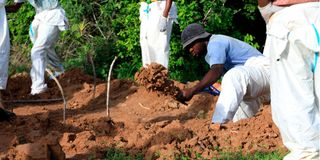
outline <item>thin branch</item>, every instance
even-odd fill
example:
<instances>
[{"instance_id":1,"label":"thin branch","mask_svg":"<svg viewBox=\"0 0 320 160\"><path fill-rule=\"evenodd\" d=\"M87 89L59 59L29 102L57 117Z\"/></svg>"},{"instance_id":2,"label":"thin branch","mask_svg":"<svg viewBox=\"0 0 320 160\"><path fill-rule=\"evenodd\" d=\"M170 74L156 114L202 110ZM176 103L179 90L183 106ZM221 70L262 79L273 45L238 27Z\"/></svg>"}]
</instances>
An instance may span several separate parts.
<instances>
[{"instance_id":1,"label":"thin branch","mask_svg":"<svg viewBox=\"0 0 320 160\"><path fill-rule=\"evenodd\" d=\"M93 93L93 100L95 98L96 88L96 74L94 62L91 54L89 52L87 55L92 66L93 76L94 76L93 79L94 77L94 81L93 84L94 82Z\"/></svg>"},{"instance_id":2,"label":"thin branch","mask_svg":"<svg viewBox=\"0 0 320 160\"><path fill-rule=\"evenodd\" d=\"M50 69L46 68L46 72L48 72L48 73L52 78L53 76L54 81L55 81L59 88L64 102L63 117L63 122L65 125L66 118L66 114L67 102L64 94L63 89L56 77L54 76Z\"/></svg>"},{"instance_id":3,"label":"thin branch","mask_svg":"<svg viewBox=\"0 0 320 160\"><path fill-rule=\"evenodd\" d=\"M109 71L107 85L107 89L106 104L106 108L107 116L108 118L110 114L108 113L110 113L109 108L109 100L110 86L111 74L113 67L113 66L115 62L118 57L116 55L115 57L111 64Z\"/></svg>"},{"instance_id":4,"label":"thin branch","mask_svg":"<svg viewBox=\"0 0 320 160\"><path fill-rule=\"evenodd\" d=\"M95 25L105 40L106 39L107 39L99 26L94 12L93 10L93 17L95 21L96 24Z\"/></svg>"}]
</instances>

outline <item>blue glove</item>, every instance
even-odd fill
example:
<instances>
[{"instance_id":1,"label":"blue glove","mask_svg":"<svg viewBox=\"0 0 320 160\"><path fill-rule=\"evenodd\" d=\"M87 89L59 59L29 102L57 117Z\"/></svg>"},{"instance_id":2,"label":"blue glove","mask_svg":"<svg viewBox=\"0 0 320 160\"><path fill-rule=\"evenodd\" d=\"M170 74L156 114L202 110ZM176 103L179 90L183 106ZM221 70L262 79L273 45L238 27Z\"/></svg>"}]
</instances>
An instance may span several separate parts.
<instances>
[{"instance_id":1,"label":"blue glove","mask_svg":"<svg viewBox=\"0 0 320 160\"><path fill-rule=\"evenodd\" d=\"M201 92L205 92L210 94L214 96L216 96L220 95L220 91L213 86L211 84L210 86L206 88Z\"/></svg>"}]
</instances>

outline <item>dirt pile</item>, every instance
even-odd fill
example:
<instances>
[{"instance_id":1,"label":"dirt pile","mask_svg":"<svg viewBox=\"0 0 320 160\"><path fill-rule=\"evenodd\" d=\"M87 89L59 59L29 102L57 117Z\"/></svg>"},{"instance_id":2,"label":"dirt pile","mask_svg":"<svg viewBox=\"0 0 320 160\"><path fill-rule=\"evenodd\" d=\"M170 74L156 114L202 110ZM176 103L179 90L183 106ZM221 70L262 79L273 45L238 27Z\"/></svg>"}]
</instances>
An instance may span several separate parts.
<instances>
[{"instance_id":1,"label":"dirt pile","mask_svg":"<svg viewBox=\"0 0 320 160\"><path fill-rule=\"evenodd\" d=\"M146 90L144 86L137 86L135 82L128 80L121 80L115 79L111 81L110 100L110 116L114 123L110 123L106 113L106 83L98 80L95 97L93 99L93 78L78 70L71 70L58 78L68 98L66 119L63 124L63 102L41 103L4 103L7 107L12 108L18 119L11 124L6 122L0 123L0 159L18 159L32 157L45 157L54 150L56 154L71 159L105 158L105 151L111 148L121 149L133 155L142 154L146 157L164 159L173 159L176 155L183 154L196 158L196 152L207 158L218 157L225 152L241 152L245 153L264 152L270 152L278 150L285 150L281 142L279 131L272 121L270 106L266 104L255 117L234 123L228 123L215 130L209 128L217 97L204 93L196 95L185 105L174 100L170 94L160 94L156 92ZM29 98L24 95L29 93L29 76L25 74L11 76L5 99L18 98ZM50 88L46 94L48 98L61 97L54 91L58 89L54 82L48 81ZM145 70L146 75L168 74L161 68L161 72L154 71L150 72ZM160 80L155 83L152 79L147 81L146 84L166 84L166 79ZM40 146L47 146L44 150L36 149ZM162 86L159 90L167 91Z\"/></svg>"},{"instance_id":2,"label":"dirt pile","mask_svg":"<svg viewBox=\"0 0 320 160\"><path fill-rule=\"evenodd\" d=\"M46 77L46 81L49 88L47 92L37 95L33 96L30 94L31 90L31 78L28 73L24 72L23 73L19 73L12 76L10 78L8 81L7 90L3 92L3 99L8 101L13 100L26 100L47 99L54 99L61 98L61 93L55 81ZM59 81L64 89L69 87L71 85L74 87L78 87L78 85L76 84L93 83L93 77L90 76L85 74L82 70L78 69L73 69L63 74L58 77ZM69 94L69 90L67 88L65 91L67 95Z\"/></svg>"},{"instance_id":3,"label":"dirt pile","mask_svg":"<svg viewBox=\"0 0 320 160\"><path fill-rule=\"evenodd\" d=\"M139 83L140 85L145 86L147 90L155 91L159 91L167 95L171 95L174 96L178 94L180 89L176 87L174 81L170 80L168 77L168 71L165 67L160 64L154 63L152 63L146 67L142 67L139 72L138 71L135 75L135 81Z\"/></svg>"}]
</instances>

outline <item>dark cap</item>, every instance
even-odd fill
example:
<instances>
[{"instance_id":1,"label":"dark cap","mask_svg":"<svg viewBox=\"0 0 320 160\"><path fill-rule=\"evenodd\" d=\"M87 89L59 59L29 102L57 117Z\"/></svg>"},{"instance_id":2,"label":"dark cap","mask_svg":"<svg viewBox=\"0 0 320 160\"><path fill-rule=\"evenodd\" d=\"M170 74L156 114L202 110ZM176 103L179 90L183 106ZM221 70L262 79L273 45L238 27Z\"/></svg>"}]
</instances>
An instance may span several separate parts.
<instances>
[{"instance_id":1,"label":"dark cap","mask_svg":"<svg viewBox=\"0 0 320 160\"><path fill-rule=\"evenodd\" d=\"M207 37L211 35L211 34L205 31L203 27L199 24L195 23L191 23L193 24L188 25L183 31L181 35L181 41L183 45L183 47L185 50L187 46L199 39L207 38Z\"/></svg>"}]
</instances>

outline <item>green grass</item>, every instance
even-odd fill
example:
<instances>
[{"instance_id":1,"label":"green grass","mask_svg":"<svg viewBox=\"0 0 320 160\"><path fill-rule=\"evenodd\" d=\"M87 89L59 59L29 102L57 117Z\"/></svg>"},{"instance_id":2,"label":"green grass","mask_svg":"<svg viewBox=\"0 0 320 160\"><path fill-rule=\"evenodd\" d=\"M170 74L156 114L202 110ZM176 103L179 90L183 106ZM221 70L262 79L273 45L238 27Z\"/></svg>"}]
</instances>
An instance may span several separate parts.
<instances>
[{"instance_id":1,"label":"green grass","mask_svg":"<svg viewBox=\"0 0 320 160\"><path fill-rule=\"evenodd\" d=\"M252 154L242 155L241 152L236 152L234 153L220 153L220 157L218 158L207 159L202 157L201 154L196 154L196 158L192 158L185 155L181 155L176 157L175 159L178 160L279 160L283 159L283 155L278 152L267 153L263 153L259 152ZM142 160L144 159L142 154L137 156L132 156L126 153L125 152L124 150L111 148L113 149L108 149L105 153L105 160ZM88 158L91 159L95 159L92 157Z\"/></svg>"},{"instance_id":2,"label":"green grass","mask_svg":"<svg viewBox=\"0 0 320 160\"><path fill-rule=\"evenodd\" d=\"M218 158L213 158L213 160L279 160L283 159L283 155L277 152L265 153L258 152L254 154L251 154L243 155L239 152L237 153L223 153L221 158L217 159Z\"/></svg>"},{"instance_id":3,"label":"green grass","mask_svg":"<svg viewBox=\"0 0 320 160\"><path fill-rule=\"evenodd\" d=\"M204 158L199 154L196 155L196 158L192 158L184 156L182 156L175 159L177 160L194 160L192 159L199 160L282 160L283 158L284 157L280 154L276 152L268 153L256 153L252 155L250 154L246 155L242 155L239 151L239 153L224 153L219 156L222 156L218 158L214 158L208 159Z\"/></svg>"},{"instance_id":4,"label":"green grass","mask_svg":"<svg viewBox=\"0 0 320 160\"><path fill-rule=\"evenodd\" d=\"M124 150L120 149L111 148L111 149L106 150L105 155L105 156L104 160L143 160L143 156L142 155L132 156L125 152ZM94 160L95 158L93 157L89 157L89 160Z\"/></svg>"}]
</instances>

